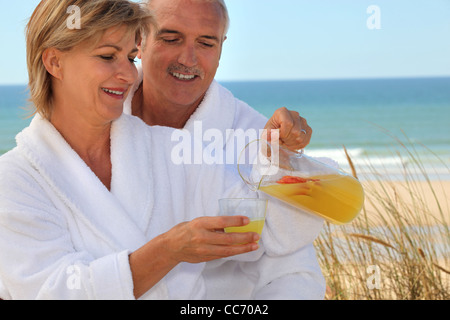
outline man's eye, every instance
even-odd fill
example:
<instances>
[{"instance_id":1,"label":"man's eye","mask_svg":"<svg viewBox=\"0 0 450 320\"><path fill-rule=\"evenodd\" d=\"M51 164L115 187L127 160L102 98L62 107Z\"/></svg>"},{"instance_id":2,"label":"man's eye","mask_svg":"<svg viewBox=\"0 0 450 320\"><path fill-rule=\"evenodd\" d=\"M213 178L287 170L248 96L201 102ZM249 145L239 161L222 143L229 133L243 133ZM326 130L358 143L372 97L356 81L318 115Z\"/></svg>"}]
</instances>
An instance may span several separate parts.
<instances>
[{"instance_id":1,"label":"man's eye","mask_svg":"<svg viewBox=\"0 0 450 320\"><path fill-rule=\"evenodd\" d=\"M135 63L138 61L134 58L129 58L129 60L131 63Z\"/></svg>"},{"instance_id":2,"label":"man's eye","mask_svg":"<svg viewBox=\"0 0 450 320\"><path fill-rule=\"evenodd\" d=\"M166 43L172 44L177 42L179 40L177 39L161 39Z\"/></svg>"},{"instance_id":3,"label":"man's eye","mask_svg":"<svg viewBox=\"0 0 450 320\"><path fill-rule=\"evenodd\" d=\"M203 42L201 42L201 46L202 45L206 47L210 48L214 47L214 45L209 43Z\"/></svg>"}]
</instances>

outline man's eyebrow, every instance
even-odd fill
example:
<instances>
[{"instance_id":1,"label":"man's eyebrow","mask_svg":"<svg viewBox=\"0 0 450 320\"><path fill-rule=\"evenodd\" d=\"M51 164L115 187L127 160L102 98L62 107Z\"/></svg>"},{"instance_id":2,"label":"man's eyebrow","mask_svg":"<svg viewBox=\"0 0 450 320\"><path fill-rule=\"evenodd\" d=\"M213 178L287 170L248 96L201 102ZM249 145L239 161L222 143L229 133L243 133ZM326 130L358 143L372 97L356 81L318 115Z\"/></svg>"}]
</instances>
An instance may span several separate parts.
<instances>
[{"instance_id":1,"label":"man's eyebrow","mask_svg":"<svg viewBox=\"0 0 450 320\"><path fill-rule=\"evenodd\" d=\"M157 32L157 36L161 36L163 34L172 34L181 35L182 33L178 31L169 29L161 29ZM207 35L203 35L198 38L203 38L219 42L219 38L215 36Z\"/></svg>"},{"instance_id":2,"label":"man's eyebrow","mask_svg":"<svg viewBox=\"0 0 450 320\"><path fill-rule=\"evenodd\" d=\"M158 29L157 35L159 36L163 34L181 34L181 32L175 30L167 29L160 29L159 31Z\"/></svg>"},{"instance_id":3,"label":"man's eyebrow","mask_svg":"<svg viewBox=\"0 0 450 320\"><path fill-rule=\"evenodd\" d=\"M219 38L215 36L205 35L199 37L202 38L203 38L219 42Z\"/></svg>"}]
</instances>

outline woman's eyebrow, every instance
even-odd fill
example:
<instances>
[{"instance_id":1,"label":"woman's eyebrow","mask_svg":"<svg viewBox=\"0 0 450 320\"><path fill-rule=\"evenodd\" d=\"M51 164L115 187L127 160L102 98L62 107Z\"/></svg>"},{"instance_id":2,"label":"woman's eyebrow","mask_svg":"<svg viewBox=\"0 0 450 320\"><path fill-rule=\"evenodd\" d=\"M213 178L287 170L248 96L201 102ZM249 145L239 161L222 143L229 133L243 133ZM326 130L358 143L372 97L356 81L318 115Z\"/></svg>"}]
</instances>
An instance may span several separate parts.
<instances>
[{"instance_id":1,"label":"woman's eyebrow","mask_svg":"<svg viewBox=\"0 0 450 320\"><path fill-rule=\"evenodd\" d=\"M102 45L98 47L97 48L97 49L106 48L110 47L113 48L119 52L123 50L122 48L116 45L112 44L105 44L103 45ZM130 52L130 53L134 53L139 51L137 47L134 47Z\"/></svg>"},{"instance_id":2,"label":"woman's eyebrow","mask_svg":"<svg viewBox=\"0 0 450 320\"><path fill-rule=\"evenodd\" d=\"M116 45L112 44L103 44L105 45L101 45L96 48L99 49L107 47L111 47L117 50L118 51L122 51L122 48Z\"/></svg>"}]
</instances>

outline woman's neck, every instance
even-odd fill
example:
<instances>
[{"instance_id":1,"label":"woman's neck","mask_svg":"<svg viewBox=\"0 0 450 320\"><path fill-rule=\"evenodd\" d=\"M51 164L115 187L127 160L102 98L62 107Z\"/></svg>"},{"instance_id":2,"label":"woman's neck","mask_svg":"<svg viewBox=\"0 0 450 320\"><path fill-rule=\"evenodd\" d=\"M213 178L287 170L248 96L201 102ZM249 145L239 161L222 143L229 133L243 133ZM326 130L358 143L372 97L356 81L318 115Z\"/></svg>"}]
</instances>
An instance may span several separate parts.
<instances>
[{"instance_id":1,"label":"woman's neck","mask_svg":"<svg viewBox=\"0 0 450 320\"><path fill-rule=\"evenodd\" d=\"M68 112L69 108L59 108L55 107L50 120L53 125L60 133L71 147L97 176L105 186L110 190L112 173L110 131L111 133L111 123L107 124L95 124L84 118L79 115L73 115Z\"/></svg>"}]
</instances>

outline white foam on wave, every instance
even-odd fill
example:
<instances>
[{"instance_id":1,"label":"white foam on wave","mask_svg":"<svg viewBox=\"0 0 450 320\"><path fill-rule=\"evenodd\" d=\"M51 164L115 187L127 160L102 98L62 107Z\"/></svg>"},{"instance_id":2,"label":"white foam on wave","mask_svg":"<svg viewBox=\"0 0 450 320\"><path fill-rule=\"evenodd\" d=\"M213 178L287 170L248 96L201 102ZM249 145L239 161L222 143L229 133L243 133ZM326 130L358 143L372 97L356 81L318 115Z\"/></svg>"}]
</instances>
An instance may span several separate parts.
<instances>
[{"instance_id":1,"label":"white foam on wave","mask_svg":"<svg viewBox=\"0 0 450 320\"><path fill-rule=\"evenodd\" d=\"M353 149L348 149L347 151L354 165L369 166L381 166L404 165L407 163L407 159L402 158L398 156L368 156L363 148L355 148ZM315 150L308 150L305 154L312 157L321 157L330 158L338 162L340 166L348 166L348 160L344 150L342 149L317 149Z\"/></svg>"},{"instance_id":2,"label":"white foam on wave","mask_svg":"<svg viewBox=\"0 0 450 320\"><path fill-rule=\"evenodd\" d=\"M407 159L402 158L398 156L368 156L363 148L356 148L352 149L348 149L347 152L351 159L354 164L365 164L380 165L403 164L407 162ZM305 154L312 157L323 157L330 158L336 161L340 164L348 163L348 160L344 150L342 149L314 149L306 151L305 150Z\"/></svg>"},{"instance_id":3,"label":"white foam on wave","mask_svg":"<svg viewBox=\"0 0 450 320\"><path fill-rule=\"evenodd\" d=\"M411 157L392 154L380 155L373 154L369 155L364 148L350 148L347 151L356 169L359 176L370 179L377 176L404 177L405 175L414 176L419 179L423 179L425 174L431 177L446 179L450 178L450 171L448 166L433 162L433 158L425 157L419 159L420 165L418 165ZM341 169L346 172L351 173L351 169L346 155L344 149L339 149L313 149L304 151L306 155L317 158L330 158L337 162Z\"/></svg>"}]
</instances>

